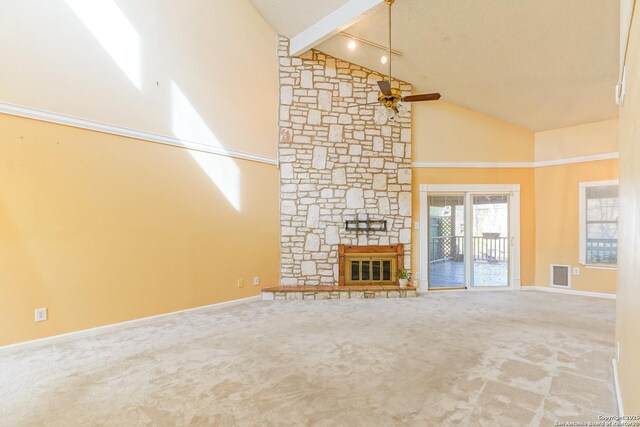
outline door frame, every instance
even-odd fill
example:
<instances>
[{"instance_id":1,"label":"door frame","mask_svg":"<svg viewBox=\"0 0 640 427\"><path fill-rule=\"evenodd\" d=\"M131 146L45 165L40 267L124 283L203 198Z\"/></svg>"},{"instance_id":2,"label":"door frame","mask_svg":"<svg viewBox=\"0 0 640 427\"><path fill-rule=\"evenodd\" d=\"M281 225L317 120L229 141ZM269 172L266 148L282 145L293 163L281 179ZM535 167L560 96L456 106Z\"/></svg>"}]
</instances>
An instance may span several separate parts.
<instances>
[{"instance_id":1,"label":"door frame","mask_svg":"<svg viewBox=\"0 0 640 427\"><path fill-rule=\"evenodd\" d=\"M494 287L480 288L471 286L469 274L465 274L465 281L468 290L478 291L483 290L512 289L520 289L521 284L520 279L520 184L420 184L419 188L420 194L419 208L420 252L419 292L429 292L428 280L429 276L428 247L428 194L433 193L465 193L465 204L471 194L509 194L509 234L510 238L509 253L509 287ZM465 215L470 211L469 206L465 206ZM466 248L464 253L468 253L471 248Z\"/></svg>"}]
</instances>

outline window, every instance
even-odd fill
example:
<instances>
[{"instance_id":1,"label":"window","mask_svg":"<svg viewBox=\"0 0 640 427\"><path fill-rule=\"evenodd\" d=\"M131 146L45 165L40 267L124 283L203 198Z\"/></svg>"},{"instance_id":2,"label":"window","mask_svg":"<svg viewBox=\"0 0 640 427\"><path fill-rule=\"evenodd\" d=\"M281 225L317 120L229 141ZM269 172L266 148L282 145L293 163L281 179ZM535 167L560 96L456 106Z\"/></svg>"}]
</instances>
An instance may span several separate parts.
<instances>
[{"instance_id":1,"label":"window","mask_svg":"<svg viewBox=\"0 0 640 427\"><path fill-rule=\"evenodd\" d=\"M615 268L617 263L618 215L619 210L618 191L618 181L584 182L579 184L579 219L580 263L587 266L591 266Z\"/></svg>"}]
</instances>

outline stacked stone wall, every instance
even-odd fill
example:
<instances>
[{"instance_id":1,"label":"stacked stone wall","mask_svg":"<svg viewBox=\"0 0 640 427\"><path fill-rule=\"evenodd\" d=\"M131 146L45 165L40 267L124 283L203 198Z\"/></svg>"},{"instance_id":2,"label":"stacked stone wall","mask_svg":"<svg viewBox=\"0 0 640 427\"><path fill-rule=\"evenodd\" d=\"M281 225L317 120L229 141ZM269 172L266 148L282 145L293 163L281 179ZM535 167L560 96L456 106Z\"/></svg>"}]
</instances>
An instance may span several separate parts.
<instances>
[{"instance_id":1,"label":"stacked stone wall","mask_svg":"<svg viewBox=\"0 0 640 427\"><path fill-rule=\"evenodd\" d=\"M288 57L288 40L280 37L278 49L280 72L279 150L281 194L281 285L337 285L338 265L338 244L373 245L405 244L405 267L410 267L411 237L411 107L393 120L388 119L384 109L375 103L378 95L377 81L385 78L381 74L313 50L299 58ZM387 219L389 230L358 234L345 230L345 220L367 214L373 219ZM408 83L393 80L392 85L408 96L412 88Z\"/></svg>"}]
</instances>

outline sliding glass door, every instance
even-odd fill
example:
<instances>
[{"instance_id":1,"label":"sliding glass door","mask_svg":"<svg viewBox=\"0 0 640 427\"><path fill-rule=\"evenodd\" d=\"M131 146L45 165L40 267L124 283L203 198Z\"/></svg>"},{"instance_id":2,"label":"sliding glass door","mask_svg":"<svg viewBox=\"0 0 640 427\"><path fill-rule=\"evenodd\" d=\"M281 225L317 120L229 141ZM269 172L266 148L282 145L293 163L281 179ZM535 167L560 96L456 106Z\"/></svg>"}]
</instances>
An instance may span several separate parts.
<instances>
[{"instance_id":1,"label":"sliding glass door","mask_svg":"<svg viewBox=\"0 0 640 427\"><path fill-rule=\"evenodd\" d=\"M428 219L429 284L429 288L465 288L465 195L434 195L429 197L428 204L429 208Z\"/></svg>"},{"instance_id":2,"label":"sliding glass door","mask_svg":"<svg viewBox=\"0 0 640 427\"><path fill-rule=\"evenodd\" d=\"M472 213L473 230L472 239L473 262L472 269L472 287L508 286L509 268L509 195L477 195L473 194L471 198L473 208Z\"/></svg>"},{"instance_id":3,"label":"sliding glass door","mask_svg":"<svg viewBox=\"0 0 640 427\"><path fill-rule=\"evenodd\" d=\"M468 191L463 193L425 192L427 216L426 245L428 261L424 265L428 270L427 281L428 289L484 288L505 287L512 285L510 264L513 247L512 243L511 198L513 193ZM519 270L515 270L513 277L519 277ZM519 266L519 255L515 260ZM515 278L515 283L519 285L519 280Z\"/></svg>"}]
</instances>

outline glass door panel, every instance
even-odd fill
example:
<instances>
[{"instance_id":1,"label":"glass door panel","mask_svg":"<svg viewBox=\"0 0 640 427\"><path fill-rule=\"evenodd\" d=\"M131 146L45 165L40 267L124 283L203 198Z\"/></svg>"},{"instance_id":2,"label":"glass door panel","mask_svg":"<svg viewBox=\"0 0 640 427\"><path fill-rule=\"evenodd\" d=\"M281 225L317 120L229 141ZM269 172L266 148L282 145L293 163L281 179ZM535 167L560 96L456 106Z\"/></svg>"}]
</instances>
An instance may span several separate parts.
<instances>
[{"instance_id":1,"label":"glass door panel","mask_svg":"<svg viewBox=\"0 0 640 427\"><path fill-rule=\"evenodd\" d=\"M381 279L381 267L380 269L381 261L379 260L374 260L370 263L372 263L372 280L375 281L380 281Z\"/></svg>"},{"instance_id":2,"label":"glass door panel","mask_svg":"<svg viewBox=\"0 0 640 427\"><path fill-rule=\"evenodd\" d=\"M382 280L385 281L390 281L391 279L391 261L389 260L384 260L383 263L383 269L382 276L383 276Z\"/></svg>"},{"instance_id":3,"label":"glass door panel","mask_svg":"<svg viewBox=\"0 0 640 427\"><path fill-rule=\"evenodd\" d=\"M429 261L428 278L429 288L465 288L465 195L439 195L428 195L428 251Z\"/></svg>"},{"instance_id":4,"label":"glass door panel","mask_svg":"<svg viewBox=\"0 0 640 427\"><path fill-rule=\"evenodd\" d=\"M370 263L368 262L363 262L362 264L361 277L360 281L369 281L371 280L370 275Z\"/></svg>"},{"instance_id":5,"label":"glass door panel","mask_svg":"<svg viewBox=\"0 0 640 427\"><path fill-rule=\"evenodd\" d=\"M472 204L472 257L473 261L472 268L472 286L479 287L505 286L509 285L509 196L492 194L482 195L472 194L471 198Z\"/></svg>"}]
</instances>

